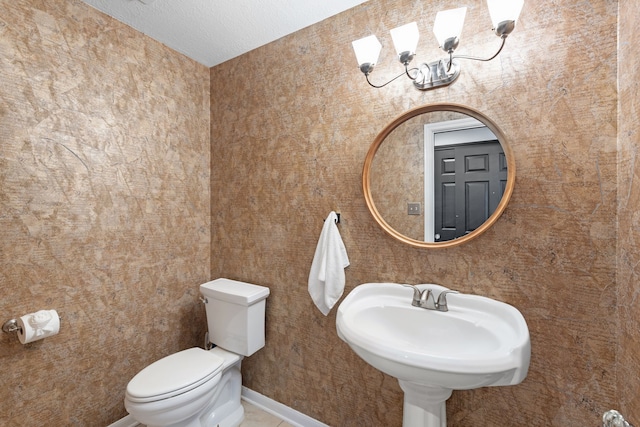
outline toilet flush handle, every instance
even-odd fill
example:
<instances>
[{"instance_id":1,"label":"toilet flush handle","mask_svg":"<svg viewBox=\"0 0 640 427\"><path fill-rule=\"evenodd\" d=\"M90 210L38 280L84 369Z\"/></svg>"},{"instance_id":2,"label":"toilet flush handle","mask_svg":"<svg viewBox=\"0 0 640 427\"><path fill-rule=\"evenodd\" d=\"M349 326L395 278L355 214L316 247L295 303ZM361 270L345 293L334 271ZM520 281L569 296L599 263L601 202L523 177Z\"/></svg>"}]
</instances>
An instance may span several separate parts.
<instances>
[{"instance_id":1,"label":"toilet flush handle","mask_svg":"<svg viewBox=\"0 0 640 427\"><path fill-rule=\"evenodd\" d=\"M204 340L204 344L203 348L206 350L209 350L214 347L213 342L212 344L209 340L209 334L208 330L205 334Z\"/></svg>"},{"instance_id":2,"label":"toilet flush handle","mask_svg":"<svg viewBox=\"0 0 640 427\"><path fill-rule=\"evenodd\" d=\"M204 349L206 350L210 350L214 346L209 340L209 333L208 330L205 334L204 339ZM207 304L208 302L207 298L200 296L199 298L202 303Z\"/></svg>"}]
</instances>

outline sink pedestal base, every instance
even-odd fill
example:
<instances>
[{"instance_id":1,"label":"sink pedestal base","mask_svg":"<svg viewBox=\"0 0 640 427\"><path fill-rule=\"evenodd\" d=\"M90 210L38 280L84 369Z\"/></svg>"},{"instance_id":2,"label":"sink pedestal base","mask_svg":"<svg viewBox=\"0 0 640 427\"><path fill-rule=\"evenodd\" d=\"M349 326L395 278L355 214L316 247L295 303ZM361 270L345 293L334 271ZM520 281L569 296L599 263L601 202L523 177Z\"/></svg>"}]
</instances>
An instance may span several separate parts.
<instances>
[{"instance_id":1,"label":"sink pedestal base","mask_svg":"<svg viewBox=\"0 0 640 427\"><path fill-rule=\"evenodd\" d=\"M446 427L446 407L445 403L452 393L453 390L439 387L434 387L402 380L399 380L400 387L404 392L403 421L403 427Z\"/></svg>"}]
</instances>

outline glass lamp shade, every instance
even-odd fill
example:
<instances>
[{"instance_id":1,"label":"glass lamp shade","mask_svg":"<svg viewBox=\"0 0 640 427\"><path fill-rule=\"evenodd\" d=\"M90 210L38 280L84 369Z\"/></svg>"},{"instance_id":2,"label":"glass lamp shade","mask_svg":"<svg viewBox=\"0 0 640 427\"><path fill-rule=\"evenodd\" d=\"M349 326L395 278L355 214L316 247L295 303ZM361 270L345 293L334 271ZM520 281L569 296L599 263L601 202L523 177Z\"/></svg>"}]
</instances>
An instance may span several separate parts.
<instances>
[{"instance_id":1,"label":"glass lamp shade","mask_svg":"<svg viewBox=\"0 0 640 427\"><path fill-rule=\"evenodd\" d=\"M433 31L440 46L444 47L447 40L454 38L459 38L462 30L467 9L465 6L461 8L451 9L438 12L435 19Z\"/></svg>"},{"instance_id":2,"label":"glass lamp shade","mask_svg":"<svg viewBox=\"0 0 640 427\"><path fill-rule=\"evenodd\" d=\"M390 32L397 54L400 55L405 52L409 52L411 55L415 54L419 38L419 31L416 21L390 30Z\"/></svg>"},{"instance_id":3,"label":"glass lamp shade","mask_svg":"<svg viewBox=\"0 0 640 427\"><path fill-rule=\"evenodd\" d=\"M359 66L366 64L370 64L371 66L377 63L382 46L375 34L367 37L353 41L352 44Z\"/></svg>"},{"instance_id":4,"label":"glass lamp shade","mask_svg":"<svg viewBox=\"0 0 640 427\"><path fill-rule=\"evenodd\" d=\"M502 23L506 21L517 21L524 4L524 0L487 0L487 4L493 27L496 28Z\"/></svg>"}]
</instances>

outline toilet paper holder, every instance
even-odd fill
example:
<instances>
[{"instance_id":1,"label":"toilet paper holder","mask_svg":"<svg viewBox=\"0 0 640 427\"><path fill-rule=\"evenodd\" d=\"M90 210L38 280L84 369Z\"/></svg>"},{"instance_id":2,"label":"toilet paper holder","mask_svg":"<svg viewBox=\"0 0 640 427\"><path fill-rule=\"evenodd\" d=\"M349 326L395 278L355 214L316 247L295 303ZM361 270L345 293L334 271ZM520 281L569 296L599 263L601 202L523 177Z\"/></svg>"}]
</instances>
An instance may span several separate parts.
<instances>
[{"instance_id":1,"label":"toilet paper holder","mask_svg":"<svg viewBox=\"0 0 640 427\"><path fill-rule=\"evenodd\" d=\"M22 330L20 326L18 324L17 319L13 318L5 322L2 327L2 331L6 333L11 333L16 334ZM60 322L62 322L63 317L60 314L58 317Z\"/></svg>"},{"instance_id":2,"label":"toilet paper holder","mask_svg":"<svg viewBox=\"0 0 640 427\"><path fill-rule=\"evenodd\" d=\"M10 319L4 323L2 327L2 331L6 333L13 333L17 334L21 329L18 325L16 319Z\"/></svg>"}]
</instances>

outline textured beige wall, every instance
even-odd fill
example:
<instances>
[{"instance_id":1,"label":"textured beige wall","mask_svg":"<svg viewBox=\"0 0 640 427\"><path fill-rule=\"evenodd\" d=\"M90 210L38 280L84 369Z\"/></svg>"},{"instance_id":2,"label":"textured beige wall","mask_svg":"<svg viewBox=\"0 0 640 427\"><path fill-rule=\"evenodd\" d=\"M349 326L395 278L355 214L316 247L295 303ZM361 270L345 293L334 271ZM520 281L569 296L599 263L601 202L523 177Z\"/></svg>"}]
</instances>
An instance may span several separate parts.
<instances>
[{"instance_id":1,"label":"textured beige wall","mask_svg":"<svg viewBox=\"0 0 640 427\"><path fill-rule=\"evenodd\" d=\"M616 52L617 1L595 0L577 2L527 1L519 25L499 58L491 63L464 62L461 78L449 88L427 93L416 92L402 79L380 90L369 88L357 68L350 41L376 32L386 49L371 79L379 82L401 71L395 59L388 30L416 18L422 30L421 58L430 59L440 55L429 31L437 10L446 8L445 2L371 0L361 6L211 69L212 136L212 276L223 275L269 286L272 291L267 307L267 346L244 362L244 384L333 426L400 426L402 396L395 380L364 364L335 334L335 310L326 318L313 306L305 286L323 218L333 209L342 213L340 229L352 263L347 270L347 292L360 283L373 281L432 282L505 301L521 309L530 327L533 351L530 373L523 385L455 392L448 404L450 426L530 426L597 425L603 412L616 404L616 229L616 139L617 135ZM437 251L421 250L401 245L377 228L363 201L360 171L370 143L387 122L409 108L440 101L464 104L483 112L500 126L515 151L517 180L513 198L502 218L484 236L460 247ZM489 30L489 19L484 1L471 0L459 53L489 55L498 46L498 40Z\"/></svg>"},{"instance_id":2,"label":"textured beige wall","mask_svg":"<svg viewBox=\"0 0 640 427\"><path fill-rule=\"evenodd\" d=\"M0 332L0 426L105 426L125 415L123 400L126 383L139 370L152 361L180 349L200 344L205 328L203 311L198 302L197 284L209 279L209 70L76 0L0 0L0 292L0 321L45 308L55 308L64 316L60 334L22 347L16 337Z\"/></svg>"},{"instance_id":3,"label":"textured beige wall","mask_svg":"<svg viewBox=\"0 0 640 427\"><path fill-rule=\"evenodd\" d=\"M638 103L640 99L639 81L640 77L640 48L639 41L640 4L633 0L621 0L619 7L619 51L618 55L619 73L619 95L618 112L619 116L618 165L618 195L619 217L618 244L618 273L617 277L618 291L618 310L620 322L620 332L618 366L618 390L620 407L627 419L637 425L640 421L640 382L637 377L640 366L640 299L638 299L640 275L638 268L638 259L640 255L640 232L638 211L640 207L640 169L637 163L638 150L640 149L640 107Z\"/></svg>"}]
</instances>

